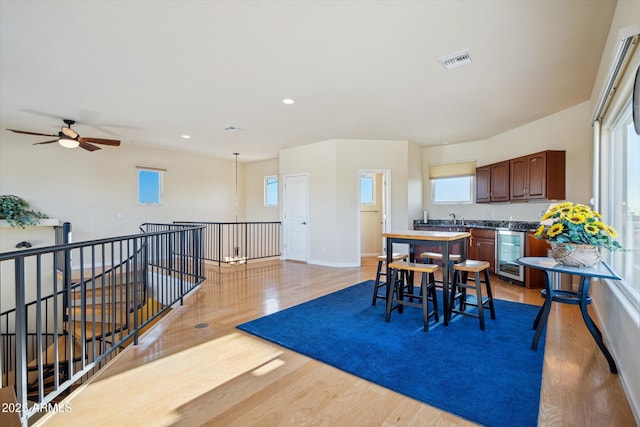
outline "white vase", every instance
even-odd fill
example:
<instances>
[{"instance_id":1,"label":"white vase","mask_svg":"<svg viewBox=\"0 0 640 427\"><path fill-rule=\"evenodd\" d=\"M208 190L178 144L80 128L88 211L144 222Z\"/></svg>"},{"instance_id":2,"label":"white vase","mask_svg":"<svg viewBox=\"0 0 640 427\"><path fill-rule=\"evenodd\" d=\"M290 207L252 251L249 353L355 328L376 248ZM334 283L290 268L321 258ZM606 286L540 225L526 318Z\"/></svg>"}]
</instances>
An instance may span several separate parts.
<instances>
[{"instance_id":1,"label":"white vase","mask_svg":"<svg viewBox=\"0 0 640 427\"><path fill-rule=\"evenodd\" d=\"M568 243L559 244L554 242L550 242L551 246L551 256L558 262L565 265L579 267L591 267L597 265L601 260L600 252L598 247L592 245Z\"/></svg>"}]
</instances>

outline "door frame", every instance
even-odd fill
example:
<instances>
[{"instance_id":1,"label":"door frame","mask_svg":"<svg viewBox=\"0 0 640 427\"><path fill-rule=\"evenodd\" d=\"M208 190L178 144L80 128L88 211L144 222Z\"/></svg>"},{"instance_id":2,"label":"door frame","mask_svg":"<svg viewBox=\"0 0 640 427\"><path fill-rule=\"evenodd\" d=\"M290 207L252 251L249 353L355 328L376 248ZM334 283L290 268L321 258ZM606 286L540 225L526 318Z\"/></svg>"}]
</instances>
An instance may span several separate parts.
<instances>
[{"instance_id":1,"label":"door frame","mask_svg":"<svg viewBox=\"0 0 640 427\"><path fill-rule=\"evenodd\" d=\"M357 234L358 262L359 262L362 255L361 238L361 224L360 211L361 207L360 200L361 185L360 184L360 178L362 174L370 173L377 174L383 174L383 186L382 193L383 201L382 205L383 213L382 211L383 220L385 223L381 228L381 234L384 226L388 232L391 224L391 170L389 169L364 168L357 171L357 190L355 203L358 214L357 217ZM383 253L386 253L386 239L382 237L382 247Z\"/></svg>"}]
</instances>

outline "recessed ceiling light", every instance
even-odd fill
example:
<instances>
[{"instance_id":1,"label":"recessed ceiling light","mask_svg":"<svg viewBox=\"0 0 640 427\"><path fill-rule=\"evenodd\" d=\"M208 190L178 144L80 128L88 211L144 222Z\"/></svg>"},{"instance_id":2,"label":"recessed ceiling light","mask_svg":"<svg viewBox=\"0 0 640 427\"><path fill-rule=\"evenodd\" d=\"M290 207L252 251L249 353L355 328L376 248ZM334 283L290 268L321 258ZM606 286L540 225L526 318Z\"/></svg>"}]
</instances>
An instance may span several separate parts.
<instances>
[{"instance_id":1,"label":"recessed ceiling light","mask_svg":"<svg viewBox=\"0 0 640 427\"><path fill-rule=\"evenodd\" d=\"M191 137L192 136L188 135L185 134L180 136L185 139L190 139Z\"/></svg>"},{"instance_id":2,"label":"recessed ceiling light","mask_svg":"<svg viewBox=\"0 0 640 427\"><path fill-rule=\"evenodd\" d=\"M295 100L290 98L287 98L282 100L282 102L285 104L290 105L295 103Z\"/></svg>"}]
</instances>

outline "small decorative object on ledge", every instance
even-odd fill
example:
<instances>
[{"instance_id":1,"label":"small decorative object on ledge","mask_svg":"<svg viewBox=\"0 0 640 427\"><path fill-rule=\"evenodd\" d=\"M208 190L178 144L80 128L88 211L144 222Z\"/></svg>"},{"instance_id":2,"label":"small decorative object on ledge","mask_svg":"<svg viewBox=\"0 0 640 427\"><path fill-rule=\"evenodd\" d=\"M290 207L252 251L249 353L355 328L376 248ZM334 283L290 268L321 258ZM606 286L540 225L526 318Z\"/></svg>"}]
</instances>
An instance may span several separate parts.
<instances>
[{"instance_id":1,"label":"small decorative object on ledge","mask_svg":"<svg viewBox=\"0 0 640 427\"><path fill-rule=\"evenodd\" d=\"M566 202L551 206L543 216L534 237L548 240L552 246L551 256L562 264L580 267L589 267L600 263L600 248L606 248L610 250L622 249L621 245L614 239L619 237L615 229L601 221L601 215L587 206L570 202Z\"/></svg>"},{"instance_id":2,"label":"small decorative object on ledge","mask_svg":"<svg viewBox=\"0 0 640 427\"><path fill-rule=\"evenodd\" d=\"M27 201L15 195L0 195L0 219L4 219L13 227L25 228L25 227L38 224L41 219L49 218L46 215L40 212L33 210Z\"/></svg>"}]
</instances>

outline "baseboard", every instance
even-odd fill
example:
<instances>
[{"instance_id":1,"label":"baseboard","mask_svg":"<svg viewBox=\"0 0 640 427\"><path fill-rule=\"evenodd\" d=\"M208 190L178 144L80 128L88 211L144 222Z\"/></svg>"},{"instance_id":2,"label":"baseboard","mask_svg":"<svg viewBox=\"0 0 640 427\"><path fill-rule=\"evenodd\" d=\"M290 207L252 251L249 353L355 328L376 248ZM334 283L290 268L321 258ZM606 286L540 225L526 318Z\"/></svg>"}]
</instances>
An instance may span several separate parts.
<instances>
[{"instance_id":1,"label":"baseboard","mask_svg":"<svg viewBox=\"0 0 640 427\"><path fill-rule=\"evenodd\" d=\"M360 263L359 262L355 263L338 263L322 261L314 260L308 260L307 264L310 264L329 267L341 268L360 267Z\"/></svg>"}]
</instances>

